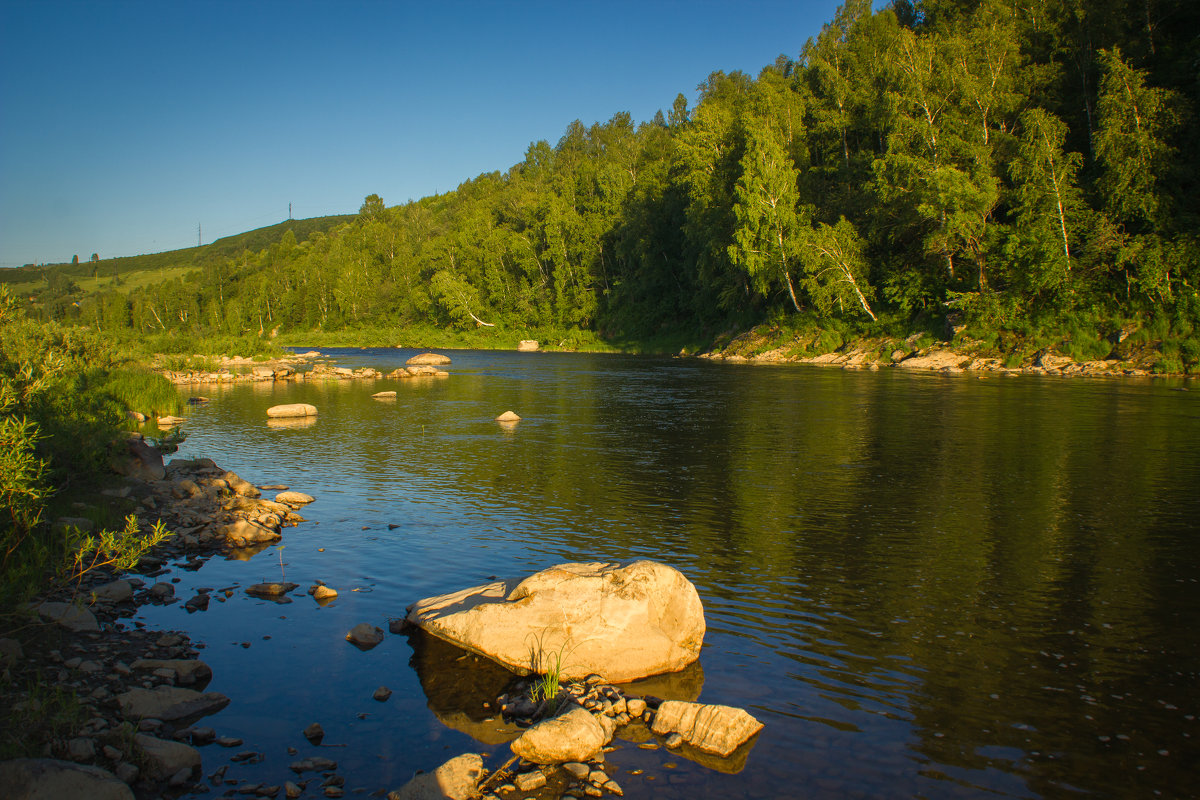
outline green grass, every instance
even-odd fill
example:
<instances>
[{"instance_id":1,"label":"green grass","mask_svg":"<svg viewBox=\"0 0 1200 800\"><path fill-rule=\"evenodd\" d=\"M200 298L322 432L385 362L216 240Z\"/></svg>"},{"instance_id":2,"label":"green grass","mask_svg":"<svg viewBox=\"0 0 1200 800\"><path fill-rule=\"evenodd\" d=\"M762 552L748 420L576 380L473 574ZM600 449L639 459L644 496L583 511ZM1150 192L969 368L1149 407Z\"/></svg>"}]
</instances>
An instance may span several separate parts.
<instances>
[{"instance_id":1,"label":"green grass","mask_svg":"<svg viewBox=\"0 0 1200 800\"><path fill-rule=\"evenodd\" d=\"M176 387L162 375L140 367L126 367L111 371L101 380L99 388L121 403L127 409L140 412L148 416L161 416L178 414L182 407L182 402Z\"/></svg>"}]
</instances>

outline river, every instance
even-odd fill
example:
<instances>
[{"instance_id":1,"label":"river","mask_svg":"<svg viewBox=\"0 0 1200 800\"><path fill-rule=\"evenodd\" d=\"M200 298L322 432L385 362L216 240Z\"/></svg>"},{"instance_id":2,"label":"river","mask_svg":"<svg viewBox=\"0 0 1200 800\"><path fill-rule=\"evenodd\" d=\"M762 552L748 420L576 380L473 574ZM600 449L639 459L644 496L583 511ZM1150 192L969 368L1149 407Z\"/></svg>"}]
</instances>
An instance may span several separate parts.
<instances>
[{"instance_id":1,"label":"river","mask_svg":"<svg viewBox=\"0 0 1200 800\"><path fill-rule=\"evenodd\" d=\"M570 561L657 559L679 568L699 589L709 627L699 666L660 690L747 709L766 725L743 762L722 771L620 740L607 769L631 798L1191 796L1197 791L1200 642L1200 392L1181 382L843 371L809 366L758 366L614 355L448 351L451 378L190 387L212 401L189 409L181 457L207 456L256 484L284 484L317 497L281 544L245 561L214 558L197 571L173 570L182 598L197 587L226 588L285 577L307 587L319 578L340 593L327 607L302 596L279 606L236 591L204 612L187 614L182 604L142 607L138 620L191 633L216 674L209 688L232 697L232 705L205 723L265 754L261 763L234 763L226 777L280 784L290 777L288 747L338 760L348 791L390 789L464 751L507 757L495 724L460 685L448 693L440 679L470 671L395 634L365 653L343 640L355 623L386 624L417 599ZM416 350L329 349L339 366L394 369ZM306 427L268 427L265 408L283 402L312 402L320 415ZM206 773L227 762L231 753L204 747ZM327 731L319 750L300 735L315 720ZM507 409L524 418L511 429L492 420ZM384 704L371 699L380 684L395 692ZM399 392L394 402L370 399L386 388Z\"/></svg>"}]
</instances>

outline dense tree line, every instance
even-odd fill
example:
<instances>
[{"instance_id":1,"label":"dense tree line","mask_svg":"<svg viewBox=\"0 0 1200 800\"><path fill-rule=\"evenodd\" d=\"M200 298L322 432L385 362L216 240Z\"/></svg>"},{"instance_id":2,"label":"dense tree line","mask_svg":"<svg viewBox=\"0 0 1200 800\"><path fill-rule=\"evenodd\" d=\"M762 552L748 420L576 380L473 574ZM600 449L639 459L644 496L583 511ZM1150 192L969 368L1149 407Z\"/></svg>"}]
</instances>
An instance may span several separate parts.
<instances>
[{"instance_id":1,"label":"dense tree line","mask_svg":"<svg viewBox=\"0 0 1200 800\"><path fill-rule=\"evenodd\" d=\"M824 317L913 319L959 309L971 320L994 326L1034 316L1084 311L1120 318L1160 316L1186 338L1200 321L1196 105L1200 91L1200 8L1190 0L898 0L876 13L868 0L849 0L795 59L782 56L756 76L716 71L703 82L694 109L681 94L669 111L639 125L623 112L602 124L571 123L555 146L540 140L507 172L482 174L451 192L390 208L371 194L354 220L299 241L291 235L255 253L248 250L162 286L90 295L57 310L104 328L232 333L428 324L541 329L591 328L613 336L644 336L665 328L715 330L803 311Z\"/></svg>"}]
</instances>

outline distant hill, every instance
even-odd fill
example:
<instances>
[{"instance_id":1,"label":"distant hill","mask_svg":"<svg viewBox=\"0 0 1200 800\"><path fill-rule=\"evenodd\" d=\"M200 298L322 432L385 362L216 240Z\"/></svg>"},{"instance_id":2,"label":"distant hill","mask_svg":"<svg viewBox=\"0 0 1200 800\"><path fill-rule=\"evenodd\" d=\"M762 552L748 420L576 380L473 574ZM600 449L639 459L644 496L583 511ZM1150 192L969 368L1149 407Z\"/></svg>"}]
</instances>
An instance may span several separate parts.
<instances>
[{"instance_id":1,"label":"distant hill","mask_svg":"<svg viewBox=\"0 0 1200 800\"><path fill-rule=\"evenodd\" d=\"M207 245L157 253L80 262L20 267L0 270L0 283L23 286L17 293L36 290L53 274L64 275L83 285L84 280L119 277L125 282L133 273L163 273L161 277L166 278L237 255L244 250L259 251L281 240L289 229L299 243L319 232L326 232L357 217L353 214L286 220L274 225L218 239ZM138 275L132 283L139 284L158 282L155 275Z\"/></svg>"}]
</instances>

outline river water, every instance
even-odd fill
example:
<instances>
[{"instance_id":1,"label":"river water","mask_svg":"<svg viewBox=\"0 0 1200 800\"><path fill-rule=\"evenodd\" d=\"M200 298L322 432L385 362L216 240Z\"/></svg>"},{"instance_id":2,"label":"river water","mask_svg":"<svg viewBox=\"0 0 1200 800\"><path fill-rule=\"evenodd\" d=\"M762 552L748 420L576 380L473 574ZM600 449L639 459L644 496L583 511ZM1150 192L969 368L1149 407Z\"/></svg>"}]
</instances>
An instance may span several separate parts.
<instances>
[{"instance_id":1,"label":"river water","mask_svg":"<svg viewBox=\"0 0 1200 800\"><path fill-rule=\"evenodd\" d=\"M1179 382L866 372L610 355L452 351L449 379L195 387L212 401L190 409L181 457L207 456L258 485L281 483L318 497L281 544L244 561L214 558L197 571L172 570L179 595L285 578L307 587L320 578L340 593L324 608L300 593L288 605L256 600L240 591L196 614L178 605L142 608L139 620L191 633L216 674L209 688L232 697L231 706L205 723L265 754L262 763L232 765L226 777L280 784L289 778L290 748L339 760L348 795L391 788L459 753L484 751L493 766L507 757L506 732L481 703L505 678L472 659L399 634L364 653L343 638L360 621L384 627L416 599L572 561L654 559L676 566L697 585L709 628L698 667L642 691L746 708L766 726L734 763L706 765L618 740L607 769L631 798L1195 796L1200 772L1200 388ZM328 350L340 366L394 369L416 351L396 349ZM283 402L312 402L321 413L308 427L270 427L265 408ZM300 732L315 720L327 731L322 748L310 746ZM232 751L204 748L206 773L227 762ZM511 429L492 421L506 409L524 417ZM371 699L380 684L395 692L385 704ZM396 401L372 400L372 392L396 389Z\"/></svg>"}]
</instances>

